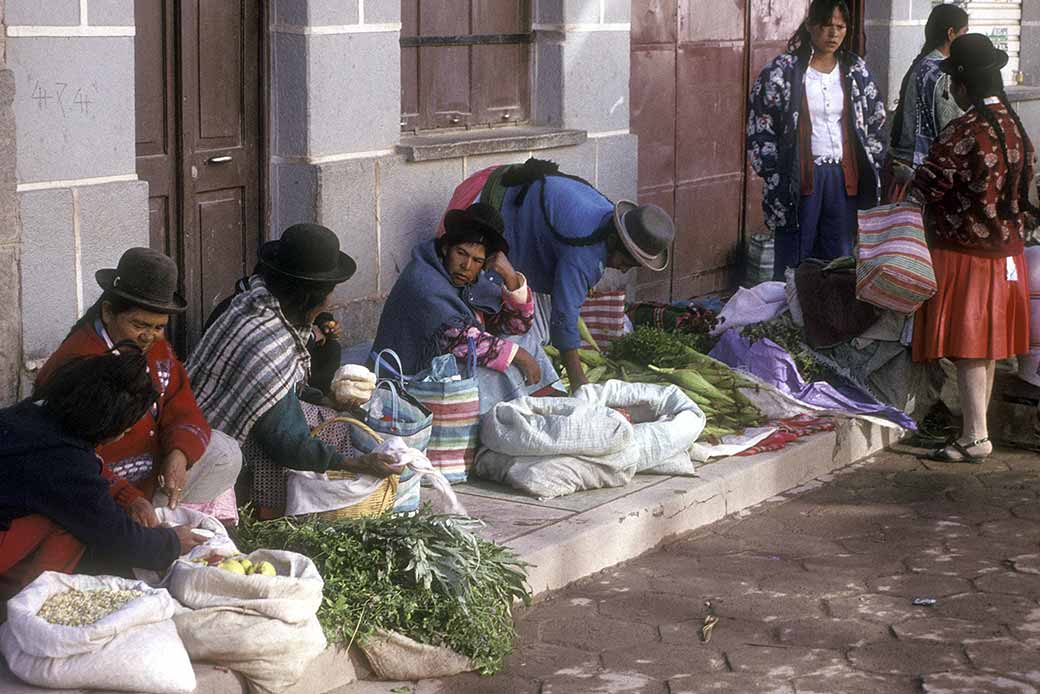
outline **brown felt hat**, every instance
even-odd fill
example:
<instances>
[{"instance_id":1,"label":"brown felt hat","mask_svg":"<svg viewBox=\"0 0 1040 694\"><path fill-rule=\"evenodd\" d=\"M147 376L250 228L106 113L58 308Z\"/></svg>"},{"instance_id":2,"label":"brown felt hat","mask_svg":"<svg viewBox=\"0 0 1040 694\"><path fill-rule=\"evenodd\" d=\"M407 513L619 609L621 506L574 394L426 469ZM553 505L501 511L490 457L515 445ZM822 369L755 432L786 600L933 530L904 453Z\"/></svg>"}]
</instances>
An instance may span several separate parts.
<instances>
[{"instance_id":1,"label":"brown felt hat","mask_svg":"<svg viewBox=\"0 0 1040 694\"><path fill-rule=\"evenodd\" d=\"M121 257L116 268L99 269L95 274L96 281L105 292L118 296L145 309L160 313L169 314L183 312L187 307L187 303L176 291L178 279L178 269L176 263L166 255L151 248L129 248Z\"/></svg>"}]
</instances>

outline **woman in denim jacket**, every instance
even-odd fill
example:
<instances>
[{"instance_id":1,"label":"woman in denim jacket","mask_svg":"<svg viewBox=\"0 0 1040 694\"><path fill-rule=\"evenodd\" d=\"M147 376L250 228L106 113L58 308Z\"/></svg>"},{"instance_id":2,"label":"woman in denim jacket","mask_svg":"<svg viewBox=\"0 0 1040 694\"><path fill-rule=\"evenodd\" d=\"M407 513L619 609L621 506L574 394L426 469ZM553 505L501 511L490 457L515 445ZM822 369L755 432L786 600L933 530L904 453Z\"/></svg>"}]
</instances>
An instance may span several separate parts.
<instances>
[{"instance_id":1,"label":"woman in denim jacket","mask_svg":"<svg viewBox=\"0 0 1040 694\"><path fill-rule=\"evenodd\" d=\"M827 260L852 254L857 224L856 211L878 205L880 190L881 135L886 115L884 104L864 61L847 49L851 15L844 0L813 0L806 20L788 43L788 50L766 65L751 90L748 126L748 151L752 167L765 183L763 202L766 224L775 237L774 279L783 280L785 270L812 256Z\"/></svg>"}]
</instances>

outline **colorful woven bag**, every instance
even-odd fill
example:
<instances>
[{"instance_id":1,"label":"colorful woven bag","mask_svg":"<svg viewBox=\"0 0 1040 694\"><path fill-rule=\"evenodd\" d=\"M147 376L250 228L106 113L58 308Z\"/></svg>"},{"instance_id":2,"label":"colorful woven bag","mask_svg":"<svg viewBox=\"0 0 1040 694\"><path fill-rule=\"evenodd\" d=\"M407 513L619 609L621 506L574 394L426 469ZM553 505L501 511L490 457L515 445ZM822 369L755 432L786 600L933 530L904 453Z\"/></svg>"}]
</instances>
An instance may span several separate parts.
<instances>
[{"instance_id":1,"label":"colorful woven bag","mask_svg":"<svg viewBox=\"0 0 1040 694\"><path fill-rule=\"evenodd\" d=\"M615 340L624 335L625 306L626 292L622 290L593 294L589 294L580 310L580 316L584 321L592 338L596 341L598 347L604 350ZM582 348L588 348L593 347L583 341Z\"/></svg>"},{"instance_id":2,"label":"colorful woven bag","mask_svg":"<svg viewBox=\"0 0 1040 694\"><path fill-rule=\"evenodd\" d=\"M472 467L479 444L480 420L480 401L477 374L476 344L470 339L467 362L468 374L456 380L425 380L426 373L419 374L407 383L408 393L423 404L433 415L432 433L426 451L429 461L452 483L465 482Z\"/></svg>"},{"instance_id":3,"label":"colorful woven bag","mask_svg":"<svg viewBox=\"0 0 1040 694\"><path fill-rule=\"evenodd\" d=\"M921 211L917 204L897 203L859 212L859 230L856 251L857 266L856 295L859 300L903 314L911 314L936 293L937 284L925 235Z\"/></svg>"}]
</instances>

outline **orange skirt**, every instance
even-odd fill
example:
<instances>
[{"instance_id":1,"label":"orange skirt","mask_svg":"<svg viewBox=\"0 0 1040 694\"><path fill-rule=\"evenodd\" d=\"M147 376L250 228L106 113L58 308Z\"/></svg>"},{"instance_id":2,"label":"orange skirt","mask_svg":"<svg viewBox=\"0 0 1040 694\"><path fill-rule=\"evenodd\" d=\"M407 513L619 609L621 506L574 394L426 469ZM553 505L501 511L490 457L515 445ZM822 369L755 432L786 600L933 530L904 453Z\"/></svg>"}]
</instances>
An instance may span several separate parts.
<instances>
[{"instance_id":1,"label":"orange skirt","mask_svg":"<svg viewBox=\"0 0 1040 694\"><path fill-rule=\"evenodd\" d=\"M931 255L938 287L937 293L918 310L915 319L912 350L914 361L929 361L945 357L952 358L998 360L1029 352L1030 345L1028 273L1023 253L1011 257L1017 269L1017 281L1008 281L1008 258L988 258L944 249L931 249Z\"/></svg>"}]
</instances>

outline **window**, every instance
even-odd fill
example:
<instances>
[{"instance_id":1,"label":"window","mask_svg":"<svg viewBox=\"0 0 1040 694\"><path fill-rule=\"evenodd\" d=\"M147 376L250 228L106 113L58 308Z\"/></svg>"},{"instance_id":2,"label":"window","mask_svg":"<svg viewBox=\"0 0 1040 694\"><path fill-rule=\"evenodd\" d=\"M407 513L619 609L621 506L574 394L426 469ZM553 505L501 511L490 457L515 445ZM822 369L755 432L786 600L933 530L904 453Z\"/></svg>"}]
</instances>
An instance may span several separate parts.
<instances>
[{"instance_id":1,"label":"window","mask_svg":"<svg viewBox=\"0 0 1040 694\"><path fill-rule=\"evenodd\" d=\"M1009 64L1003 71L1005 84L1010 85L1020 82L1020 56L1021 44L1022 0L968 0L961 3L968 12L970 19L970 31L988 35L996 47L1009 52Z\"/></svg>"},{"instance_id":2,"label":"window","mask_svg":"<svg viewBox=\"0 0 1040 694\"><path fill-rule=\"evenodd\" d=\"M503 125L527 121L529 111L530 0L402 0L401 66L402 96L401 128L406 131Z\"/></svg>"}]
</instances>

